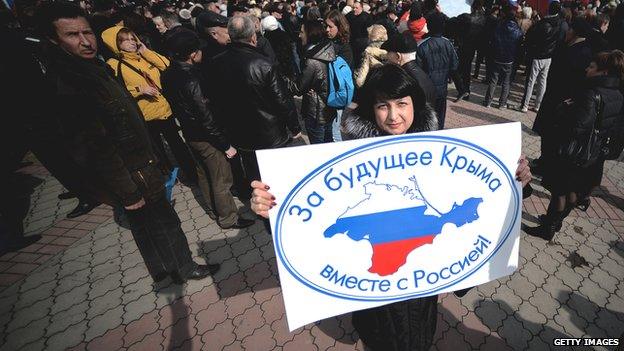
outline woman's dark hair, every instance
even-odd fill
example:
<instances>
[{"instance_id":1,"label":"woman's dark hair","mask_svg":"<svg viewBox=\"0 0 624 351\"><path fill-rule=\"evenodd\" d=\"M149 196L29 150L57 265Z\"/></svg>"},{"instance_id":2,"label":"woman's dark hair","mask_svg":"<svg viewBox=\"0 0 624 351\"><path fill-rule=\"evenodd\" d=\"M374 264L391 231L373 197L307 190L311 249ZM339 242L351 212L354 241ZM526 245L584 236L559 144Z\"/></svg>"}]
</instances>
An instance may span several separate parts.
<instances>
[{"instance_id":1,"label":"woman's dark hair","mask_svg":"<svg viewBox=\"0 0 624 351\"><path fill-rule=\"evenodd\" d=\"M325 19L330 21L335 24L338 30L337 39L343 44L349 43L350 37L350 28L349 23L344 15L340 11L336 10L331 10L327 15Z\"/></svg>"},{"instance_id":2,"label":"woman's dark hair","mask_svg":"<svg viewBox=\"0 0 624 351\"><path fill-rule=\"evenodd\" d=\"M596 64L598 69L603 71L607 71L608 75L616 77L623 81L624 77L624 53L619 50L614 50L609 52L603 52L599 53L595 56L593 60Z\"/></svg>"},{"instance_id":3,"label":"woman's dark hair","mask_svg":"<svg viewBox=\"0 0 624 351\"><path fill-rule=\"evenodd\" d=\"M322 18L320 10L317 6L314 6L309 8L304 19L307 21L312 21Z\"/></svg>"},{"instance_id":4,"label":"woman's dark hair","mask_svg":"<svg viewBox=\"0 0 624 351\"><path fill-rule=\"evenodd\" d=\"M307 44L316 44L320 42L326 38L325 28L321 18L315 20L311 20L304 22L304 29L307 40Z\"/></svg>"},{"instance_id":5,"label":"woman's dark hair","mask_svg":"<svg viewBox=\"0 0 624 351\"><path fill-rule=\"evenodd\" d=\"M423 17L423 13L422 6L420 2L416 1L411 4L409 15L409 19L410 21L417 20Z\"/></svg>"},{"instance_id":6,"label":"woman's dark hair","mask_svg":"<svg viewBox=\"0 0 624 351\"><path fill-rule=\"evenodd\" d=\"M414 109L414 119L418 118L418 113L426 107L426 100L424 92L419 83L400 67L393 64L387 64L372 69L367 76L364 84L357 94L355 101L358 105L355 113L365 119L375 124L374 105L380 101L392 99L397 99L409 96L411 97ZM407 131L409 133L416 131L416 126L423 123L418 123L415 120Z\"/></svg>"},{"instance_id":7,"label":"woman's dark hair","mask_svg":"<svg viewBox=\"0 0 624 351\"><path fill-rule=\"evenodd\" d=\"M424 14L428 14L431 11L436 10L436 8L438 4L438 0L424 0L422 6L422 10Z\"/></svg>"},{"instance_id":8,"label":"woman's dark hair","mask_svg":"<svg viewBox=\"0 0 624 351\"><path fill-rule=\"evenodd\" d=\"M474 0L471 6L471 12L474 13L483 13L484 11L484 7L483 0Z\"/></svg>"}]
</instances>

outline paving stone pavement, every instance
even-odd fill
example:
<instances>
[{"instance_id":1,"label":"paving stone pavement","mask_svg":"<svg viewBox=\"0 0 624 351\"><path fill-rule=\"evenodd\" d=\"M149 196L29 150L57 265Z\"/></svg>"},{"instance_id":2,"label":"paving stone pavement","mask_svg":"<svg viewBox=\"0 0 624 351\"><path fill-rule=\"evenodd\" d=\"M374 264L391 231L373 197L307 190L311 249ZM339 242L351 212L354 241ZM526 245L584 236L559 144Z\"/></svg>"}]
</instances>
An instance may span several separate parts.
<instances>
[{"instance_id":1,"label":"paving stone pavement","mask_svg":"<svg viewBox=\"0 0 624 351\"><path fill-rule=\"evenodd\" d=\"M116 223L111 210L103 207L90 222L62 220L73 203L57 201L56 196L63 188L37 164L22 171L42 179L30 196L33 205L25 221L28 233L47 233L44 237L74 238L56 252L36 253L31 258L26 251L0 256L0 319L0 350L224 350L364 350L348 315L327 319L288 333L272 241L260 222L245 230L223 230L207 217L190 188L177 185L174 193L175 205L196 260L222 263L222 268L214 277L178 286L167 281L153 286L129 231ZM602 187L593 194L592 205L587 212L574 211L552 243L521 235L520 267L514 274L475 288L460 300L452 294L440 294L438 325L433 350L550 350L555 337L620 337L624 331L624 164L620 161L607 162ZM523 152L531 158L539 154L539 140L530 130L534 114L481 107L484 85L475 82L472 102L448 103L447 128L515 121L523 122ZM524 201L523 225L534 226L548 201L548 193L535 180L535 195ZM5 269L16 266L16 258L34 266L18 277L2 280ZM81 223L93 223L80 231L67 233ZM520 99L516 86L511 97L512 102ZM246 217L252 215L244 208L240 208Z\"/></svg>"}]
</instances>

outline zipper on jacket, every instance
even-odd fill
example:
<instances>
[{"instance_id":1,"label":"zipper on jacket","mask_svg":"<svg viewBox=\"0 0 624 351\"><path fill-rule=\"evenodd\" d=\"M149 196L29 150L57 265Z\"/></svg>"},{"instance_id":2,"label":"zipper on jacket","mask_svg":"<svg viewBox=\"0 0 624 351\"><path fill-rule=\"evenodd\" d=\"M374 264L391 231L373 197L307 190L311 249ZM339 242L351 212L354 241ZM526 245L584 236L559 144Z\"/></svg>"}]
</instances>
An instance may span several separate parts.
<instances>
[{"instance_id":1,"label":"zipper on jacket","mask_svg":"<svg viewBox=\"0 0 624 351\"><path fill-rule=\"evenodd\" d=\"M137 170L137 175L138 175L146 190L148 189L148 185L145 178L143 174L140 170Z\"/></svg>"}]
</instances>

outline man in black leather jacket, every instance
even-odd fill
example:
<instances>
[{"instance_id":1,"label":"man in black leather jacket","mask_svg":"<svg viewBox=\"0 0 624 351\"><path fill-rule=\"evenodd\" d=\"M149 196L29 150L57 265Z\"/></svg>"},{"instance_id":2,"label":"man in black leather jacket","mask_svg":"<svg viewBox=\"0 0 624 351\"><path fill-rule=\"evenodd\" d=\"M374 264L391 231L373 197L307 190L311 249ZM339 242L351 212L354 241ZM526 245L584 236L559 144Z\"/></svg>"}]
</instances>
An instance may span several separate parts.
<instances>
[{"instance_id":1,"label":"man in black leather jacket","mask_svg":"<svg viewBox=\"0 0 624 351\"><path fill-rule=\"evenodd\" d=\"M549 15L544 18L530 28L526 36L527 56L531 62L526 83L523 101L520 107L521 112L527 112L535 83L537 83L537 88L534 107L535 112L539 110L546 88L547 78L553 56L556 50L563 41L561 33L561 24L562 20L559 15L561 8L560 2L554 2L550 4Z\"/></svg>"},{"instance_id":2,"label":"man in black leather jacket","mask_svg":"<svg viewBox=\"0 0 624 351\"><path fill-rule=\"evenodd\" d=\"M198 180L210 217L217 220L218 225L224 228L243 228L251 225L255 222L238 217L237 208L230 190L233 184L233 179L231 169L225 157L230 158L236 156L236 149L232 147L213 119L200 85L200 73L197 66L202 60L202 54L199 37L193 32L188 30L181 30L169 39L168 43L172 57L171 66L160 76L163 87L163 93L171 105L175 116L181 123L184 136L196 159L199 163L198 172Z\"/></svg>"},{"instance_id":3,"label":"man in black leather jacket","mask_svg":"<svg viewBox=\"0 0 624 351\"><path fill-rule=\"evenodd\" d=\"M260 179L255 154L255 150L288 146L296 139L300 137L300 127L293 97L289 94L285 82L278 76L278 72L268 58L256 49L256 36L254 23L249 17L236 16L229 20L228 31L232 42L225 52L215 57L210 66L212 81L208 95L213 103L216 120L224 129L228 141L239 151L246 177L250 180Z\"/></svg>"},{"instance_id":4,"label":"man in black leather jacket","mask_svg":"<svg viewBox=\"0 0 624 351\"><path fill-rule=\"evenodd\" d=\"M52 115L58 116L64 135L64 141L72 159L84 172L89 174L89 180L107 195L100 200L111 205L121 204L124 208L135 241L150 274L156 282L163 280L169 275L179 284L188 279L200 279L216 272L220 265L197 265L192 259L187 240L180 226L180 220L165 196L163 175L158 166L140 109L131 95L115 78L107 65L97 58L97 43L94 33L80 8L70 3L54 2L42 6L40 10L42 30L50 42L50 52L49 79L55 93L51 105Z\"/></svg>"}]
</instances>

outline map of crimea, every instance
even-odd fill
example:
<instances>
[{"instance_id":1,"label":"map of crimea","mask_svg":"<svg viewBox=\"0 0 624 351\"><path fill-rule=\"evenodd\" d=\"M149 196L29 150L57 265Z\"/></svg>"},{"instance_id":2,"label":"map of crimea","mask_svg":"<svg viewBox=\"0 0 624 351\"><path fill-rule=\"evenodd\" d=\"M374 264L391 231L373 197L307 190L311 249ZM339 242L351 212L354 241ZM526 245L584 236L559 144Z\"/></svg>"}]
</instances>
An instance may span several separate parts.
<instances>
[{"instance_id":1,"label":"map of crimea","mask_svg":"<svg viewBox=\"0 0 624 351\"><path fill-rule=\"evenodd\" d=\"M444 224L451 223L459 227L478 219L478 207L484 201L480 198L469 198L460 205L454 204L448 213L441 213L431 206L424 197L417 184L415 177L411 177L416 187L412 188L388 184L383 184L372 182L364 185L364 192L366 197L337 218L336 222L324 231L324 237L330 238L337 234L345 234L354 241L367 240L373 248L372 264L368 271L383 276L391 275L406 263L407 256L416 249L426 244L431 244L435 236L441 233Z\"/></svg>"}]
</instances>

